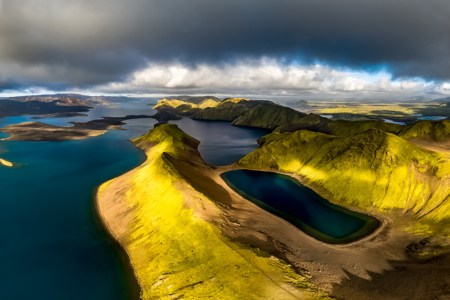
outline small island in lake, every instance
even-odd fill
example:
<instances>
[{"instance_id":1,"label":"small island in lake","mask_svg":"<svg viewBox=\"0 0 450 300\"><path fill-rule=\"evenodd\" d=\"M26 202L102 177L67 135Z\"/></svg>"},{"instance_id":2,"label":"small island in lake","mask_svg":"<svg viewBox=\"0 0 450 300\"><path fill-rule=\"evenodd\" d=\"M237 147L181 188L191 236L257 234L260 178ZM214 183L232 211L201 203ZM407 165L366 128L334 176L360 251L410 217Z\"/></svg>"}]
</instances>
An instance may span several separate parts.
<instances>
[{"instance_id":1,"label":"small island in lake","mask_svg":"<svg viewBox=\"0 0 450 300\"><path fill-rule=\"evenodd\" d=\"M0 165L7 167L13 167L14 165L13 163L7 160L0 158Z\"/></svg>"},{"instance_id":2,"label":"small island in lake","mask_svg":"<svg viewBox=\"0 0 450 300\"><path fill-rule=\"evenodd\" d=\"M18 124L10 125L0 129L0 131L12 135L3 139L4 140L38 141L53 141L76 140L80 140L85 139L103 134L109 129L120 129L120 126L126 124L122 121L133 119L150 118L150 116L144 115L130 115L123 117L104 117L101 119L93 120L85 122L72 122L73 126L59 126L51 125L39 122L26 122Z\"/></svg>"}]
</instances>

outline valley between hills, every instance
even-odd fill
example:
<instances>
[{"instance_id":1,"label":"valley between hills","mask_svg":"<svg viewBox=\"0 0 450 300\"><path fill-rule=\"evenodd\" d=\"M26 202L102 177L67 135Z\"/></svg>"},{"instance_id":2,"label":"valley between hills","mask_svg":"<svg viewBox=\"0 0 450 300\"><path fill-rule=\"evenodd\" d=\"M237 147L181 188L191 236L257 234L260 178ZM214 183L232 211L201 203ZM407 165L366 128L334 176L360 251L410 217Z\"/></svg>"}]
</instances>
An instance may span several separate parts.
<instances>
[{"instance_id":1,"label":"valley between hills","mask_svg":"<svg viewBox=\"0 0 450 300\"><path fill-rule=\"evenodd\" d=\"M169 98L160 100L154 108L158 110L156 116L160 123L147 133L131 141L145 152L147 158L142 165L100 186L97 196L98 210L106 226L127 252L140 287L142 299L164 298L171 299L205 298L212 295L219 299L322 299L331 298L356 299L431 299L450 296L450 229L450 162L449 158L450 120L433 121L425 120L403 125L374 120L351 121L334 120L313 114L307 114L272 102L234 98L222 100L212 97L189 97L184 99ZM220 175L225 172L239 169L269 171L289 175L333 204L377 218L381 224L374 232L359 240L349 243L332 245L317 240L283 219L272 214L240 196L224 182ZM209 121L229 121L233 125L270 129L271 133L260 139L258 148L231 165L218 167L205 164L197 149L199 142L168 121L181 118Z\"/></svg>"}]
</instances>

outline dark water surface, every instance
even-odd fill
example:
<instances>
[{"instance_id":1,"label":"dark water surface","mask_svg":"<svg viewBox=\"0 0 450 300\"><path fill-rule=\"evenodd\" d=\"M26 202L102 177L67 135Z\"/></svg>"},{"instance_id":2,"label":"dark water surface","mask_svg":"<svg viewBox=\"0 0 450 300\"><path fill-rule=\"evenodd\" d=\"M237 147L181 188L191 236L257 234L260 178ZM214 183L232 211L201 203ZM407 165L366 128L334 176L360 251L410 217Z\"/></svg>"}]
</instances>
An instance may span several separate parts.
<instances>
[{"instance_id":1,"label":"dark water surface","mask_svg":"<svg viewBox=\"0 0 450 300\"><path fill-rule=\"evenodd\" d=\"M152 119L127 120L126 130L113 130L102 136L81 141L45 142L0 141L0 156L18 165L13 168L0 167L0 300L43 299L65 299L102 300L129 299L133 297L133 286L129 268L120 251L100 225L95 211L93 195L98 185L139 165L144 160L144 154L126 140L143 134L153 127L156 121ZM224 122L212 123L187 120L178 121L181 128L201 141L200 152L211 163L224 164L231 163L256 147L256 138L262 135L262 131L233 127ZM124 116L128 114L154 114L144 101L133 101L125 103L96 107L85 116L66 118L38 118L27 116L0 118L0 127L26 121L37 121L57 125L70 125L70 121L86 121L105 116Z\"/></svg>"},{"instance_id":2,"label":"dark water surface","mask_svg":"<svg viewBox=\"0 0 450 300\"><path fill-rule=\"evenodd\" d=\"M93 202L94 188L103 182L136 166L143 160L143 154L130 143L112 134L107 134L100 137L82 141L52 142L8 142L9 152L4 155L8 160L19 164L18 168L1 168L0 173L0 269L0 299L126 299L130 292L125 276L127 266L120 260L120 256L98 225Z\"/></svg>"},{"instance_id":3,"label":"dark water surface","mask_svg":"<svg viewBox=\"0 0 450 300\"><path fill-rule=\"evenodd\" d=\"M313 237L324 242L333 244L346 243L357 240L369 234L379 227L380 223L375 218L352 211L346 209L330 203L310 189L305 187L294 179L288 176L270 172L243 170L235 170L221 174L224 180L237 192L254 203L272 213L281 217Z\"/></svg>"},{"instance_id":4,"label":"dark water surface","mask_svg":"<svg viewBox=\"0 0 450 300\"><path fill-rule=\"evenodd\" d=\"M257 148L257 139L269 133L270 131L256 128L240 127L232 126L229 122L221 121L199 121L185 118L181 120L170 122L178 125L181 129L202 142L199 146L199 151L206 162L212 165L227 165L233 163L246 154Z\"/></svg>"}]
</instances>

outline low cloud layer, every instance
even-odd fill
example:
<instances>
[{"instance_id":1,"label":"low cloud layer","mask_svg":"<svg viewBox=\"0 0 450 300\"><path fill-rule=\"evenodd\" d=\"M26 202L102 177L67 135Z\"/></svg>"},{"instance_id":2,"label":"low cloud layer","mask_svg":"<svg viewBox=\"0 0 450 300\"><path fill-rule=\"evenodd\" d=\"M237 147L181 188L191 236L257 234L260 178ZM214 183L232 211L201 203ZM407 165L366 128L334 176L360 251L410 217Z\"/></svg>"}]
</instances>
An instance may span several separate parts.
<instances>
[{"instance_id":1,"label":"low cloud layer","mask_svg":"<svg viewBox=\"0 0 450 300\"><path fill-rule=\"evenodd\" d=\"M159 86L174 72L164 73L169 67L182 66L198 77L196 82L184 79L185 89L202 85L209 79L198 75L206 69L215 74L239 69L238 63L266 59L277 61L283 74L290 74L299 68L315 70L313 66L319 65L330 70L357 70L363 77L381 68L393 82L419 82L423 80L406 78L423 78L426 93L430 83L438 88L450 80L450 2L446 0L382 0L378 1L360 0L245 0L212 1L208 0L90 0L20 0L0 0L0 91L26 89L32 86L56 90L72 89L89 90L114 84L136 86L141 90L151 91L133 81L140 74L161 65L160 76L148 85ZM271 89L310 89L315 87L320 91L326 90L327 82L319 83L313 79L310 84L295 78L300 86L294 87L292 82L282 84L277 76L288 76L275 73L271 76L251 77L261 82L247 82L247 86L265 86ZM347 79L350 83L335 80L332 73L327 73L337 85L330 90L358 89L362 85L353 79ZM160 89L181 89L176 78ZM233 73L237 78L231 83L243 82L244 75Z\"/></svg>"},{"instance_id":2,"label":"low cloud layer","mask_svg":"<svg viewBox=\"0 0 450 300\"><path fill-rule=\"evenodd\" d=\"M312 99L325 97L350 98L359 97L375 99L379 98L390 99L405 98L417 95L427 94L431 96L445 95L450 94L450 84L442 82L431 82L420 78L396 79L385 71L370 72L354 71L347 69L333 68L319 64L311 65L285 65L281 62L271 59L241 61L223 66L214 66L207 64L201 64L194 67L178 63L174 64L150 64L146 67L137 71L124 81L111 83L96 87L99 91L107 93L151 93L155 94L178 93L196 94L215 93L233 95L245 95L256 96L260 95L288 97L304 96Z\"/></svg>"}]
</instances>

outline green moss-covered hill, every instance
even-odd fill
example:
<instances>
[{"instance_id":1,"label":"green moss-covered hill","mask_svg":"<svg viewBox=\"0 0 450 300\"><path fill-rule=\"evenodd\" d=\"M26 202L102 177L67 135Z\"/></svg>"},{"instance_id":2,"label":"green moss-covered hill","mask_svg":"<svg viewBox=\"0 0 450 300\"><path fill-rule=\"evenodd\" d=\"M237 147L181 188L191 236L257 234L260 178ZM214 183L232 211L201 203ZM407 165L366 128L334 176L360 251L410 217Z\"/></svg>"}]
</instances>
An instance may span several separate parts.
<instances>
[{"instance_id":1,"label":"green moss-covered hill","mask_svg":"<svg viewBox=\"0 0 450 300\"><path fill-rule=\"evenodd\" d=\"M319 188L325 196L334 202L367 210L375 209L380 211L396 209L413 214L419 218L436 222L445 221L450 218L450 161L443 155L420 148L400 137L377 129L370 129L363 132L345 136L336 136L304 130L284 133L272 133L259 140L261 146L238 162L238 166L255 169L268 169L296 174L304 178L307 184Z\"/></svg>"},{"instance_id":2,"label":"green moss-covered hill","mask_svg":"<svg viewBox=\"0 0 450 300\"><path fill-rule=\"evenodd\" d=\"M180 168L191 168L197 166L195 170L184 170L185 173L198 172L198 166L207 167L201 159L197 150L198 141L181 131L176 125L163 124L132 141L145 152L148 158L143 164L134 170L102 185L98 193L99 210L108 227L127 252L142 291L141 299L315 299L322 298L321 294L313 290L304 277L298 274L287 264L272 256L259 254L251 248L229 240L211 220L220 220L220 208L213 201L190 185L180 172Z\"/></svg>"},{"instance_id":3,"label":"green moss-covered hill","mask_svg":"<svg viewBox=\"0 0 450 300\"><path fill-rule=\"evenodd\" d=\"M406 139L411 139L415 138L422 139L427 139L435 141L444 141L450 139L450 121L446 120L441 121L419 121L409 126L400 132L399 136L400 136Z\"/></svg>"},{"instance_id":4,"label":"green moss-covered hill","mask_svg":"<svg viewBox=\"0 0 450 300\"><path fill-rule=\"evenodd\" d=\"M282 125L287 124L293 123L297 122L307 115L305 114L290 108L286 107L270 102L260 102L253 106L233 120L231 124L238 126L246 126L262 128L267 129L274 129Z\"/></svg>"},{"instance_id":5,"label":"green moss-covered hill","mask_svg":"<svg viewBox=\"0 0 450 300\"><path fill-rule=\"evenodd\" d=\"M192 118L199 120L212 120L229 121L231 122L237 118L242 114L250 109L253 105L253 101L249 101L245 99L239 98L229 98L231 99L226 99L219 103L217 106L213 107L206 108L193 114Z\"/></svg>"},{"instance_id":6,"label":"green moss-covered hill","mask_svg":"<svg viewBox=\"0 0 450 300\"><path fill-rule=\"evenodd\" d=\"M163 121L174 120L178 119L184 116L199 120L213 120L228 121L237 126L244 126L261 128L274 130L280 132L290 132L303 129L335 135L346 135L353 134L365 131L369 129L378 129L396 134L400 132L404 126L377 121L333 121L315 114L306 114L285 106L280 105L267 100L250 100L243 98L228 98L219 102L214 99L203 97L200 102L198 98L194 98L198 101L192 102L187 98L180 99L176 98L166 98L159 100L154 108L159 111L155 116Z\"/></svg>"}]
</instances>

